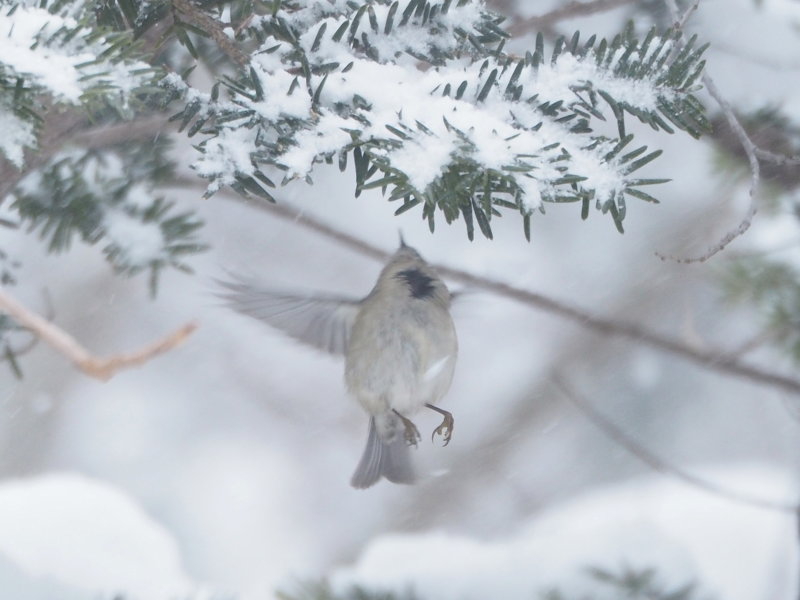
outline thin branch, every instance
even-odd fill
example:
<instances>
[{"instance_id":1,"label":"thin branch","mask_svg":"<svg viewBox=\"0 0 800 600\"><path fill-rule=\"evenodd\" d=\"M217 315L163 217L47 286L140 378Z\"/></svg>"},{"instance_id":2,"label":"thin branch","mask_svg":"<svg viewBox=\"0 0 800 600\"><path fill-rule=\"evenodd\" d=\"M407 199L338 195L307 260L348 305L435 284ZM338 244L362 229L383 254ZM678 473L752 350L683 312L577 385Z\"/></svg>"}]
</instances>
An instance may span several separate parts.
<instances>
[{"instance_id":1,"label":"thin branch","mask_svg":"<svg viewBox=\"0 0 800 600\"><path fill-rule=\"evenodd\" d=\"M736 116L729 102L725 99L708 73L704 73L702 80L710 95L716 100L730 127L738 139L748 158L751 173L749 193L750 199L750 204L747 212L737 226L724 235L722 239L700 256L685 258L664 255L657 252L656 255L663 260L669 259L686 264L706 261L723 250L733 241L745 233L751 226L758 209L758 190L760 183L760 164L756 154L757 148ZM675 0L665 0L679 31L684 27L689 17L698 6L699 0L695 1L681 16Z\"/></svg>"},{"instance_id":2,"label":"thin branch","mask_svg":"<svg viewBox=\"0 0 800 600\"><path fill-rule=\"evenodd\" d=\"M780 166L789 166L800 165L800 156L788 156L787 155L775 153L755 146L755 153L758 158L771 162Z\"/></svg>"},{"instance_id":3,"label":"thin branch","mask_svg":"<svg viewBox=\"0 0 800 600\"><path fill-rule=\"evenodd\" d=\"M173 126L169 123L170 113L163 112L142 116L132 121L115 122L86 129L77 133L68 142L87 149L96 149L116 145L125 142L146 140L156 138Z\"/></svg>"},{"instance_id":4,"label":"thin branch","mask_svg":"<svg viewBox=\"0 0 800 600\"><path fill-rule=\"evenodd\" d=\"M680 469L647 449L593 407L590 402L576 393L567 385L559 373L552 377L553 383L568 400L610 439L655 471L679 480L695 488L740 504L782 512L796 514L800 508L800 504L773 500L731 490Z\"/></svg>"},{"instance_id":5,"label":"thin branch","mask_svg":"<svg viewBox=\"0 0 800 600\"><path fill-rule=\"evenodd\" d=\"M549 12L541 15L518 20L511 24L507 30L513 35L521 35L533 31L543 30L551 28L556 22L567 19L590 15L614 9L626 5L635 3L636 0L595 0L584 2L573 0Z\"/></svg>"},{"instance_id":6,"label":"thin branch","mask_svg":"<svg viewBox=\"0 0 800 600\"><path fill-rule=\"evenodd\" d=\"M172 5L183 20L208 34L218 46L233 62L242 67L248 64L249 58L225 33L220 23L207 14L190 0L172 0Z\"/></svg>"},{"instance_id":7,"label":"thin branch","mask_svg":"<svg viewBox=\"0 0 800 600\"><path fill-rule=\"evenodd\" d=\"M770 329L767 329L740 343L737 347L730 350L728 356L739 358L761 347L770 342L775 342L776 332Z\"/></svg>"},{"instance_id":8,"label":"thin branch","mask_svg":"<svg viewBox=\"0 0 800 600\"><path fill-rule=\"evenodd\" d=\"M712 97L717 101L731 128L738 139L748 158L751 174L749 191L750 203L747 212L738 225L727 233L713 246L700 256L685 258L664 255L656 253L662 260L669 258L678 262L687 264L706 261L723 250L733 241L745 233L751 226L758 209L758 190L760 183L760 164L756 153L757 149L738 119L735 115L731 106L721 94L710 76L706 73L703 77L703 82Z\"/></svg>"},{"instance_id":9,"label":"thin branch","mask_svg":"<svg viewBox=\"0 0 800 600\"><path fill-rule=\"evenodd\" d=\"M699 8L700 0L695 0L686 10L680 18L676 22L675 27L682 31L688 21L693 13ZM673 10L673 16L675 13Z\"/></svg>"},{"instance_id":10,"label":"thin branch","mask_svg":"<svg viewBox=\"0 0 800 600\"><path fill-rule=\"evenodd\" d=\"M9 315L71 361L81 370L89 376L102 380L108 380L120 370L143 364L158 355L167 352L182 343L197 327L197 323L189 323L166 337L135 352L115 355L107 358L100 358L93 355L68 334L41 316L31 311L0 288L0 308Z\"/></svg>"},{"instance_id":11,"label":"thin branch","mask_svg":"<svg viewBox=\"0 0 800 600\"><path fill-rule=\"evenodd\" d=\"M475 275L467 271L441 265L434 265L438 272L446 278L489 291L556 315L602 334L630 339L674 355L707 368L771 386L793 394L800 394L800 379L774 372L745 362L724 350L695 348L685 343L678 338L660 333L638 324L596 315L584 309L541 294L516 287L504 282ZM283 204L274 204L255 198L245 204L307 228L361 254L382 262L388 259L390 253L313 218ZM242 197L230 192L223 192L224 197L242 201Z\"/></svg>"}]
</instances>

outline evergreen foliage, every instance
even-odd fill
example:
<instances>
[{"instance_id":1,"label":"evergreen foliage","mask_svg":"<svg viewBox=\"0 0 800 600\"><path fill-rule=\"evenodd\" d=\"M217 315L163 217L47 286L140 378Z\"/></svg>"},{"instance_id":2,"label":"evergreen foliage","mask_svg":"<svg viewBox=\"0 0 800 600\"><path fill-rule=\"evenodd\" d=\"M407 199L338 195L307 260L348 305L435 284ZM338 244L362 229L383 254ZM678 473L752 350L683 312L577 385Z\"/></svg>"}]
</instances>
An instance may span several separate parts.
<instances>
[{"instance_id":1,"label":"evergreen foliage","mask_svg":"<svg viewBox=\"0 0 800 600\"><path fill-rule=\"evenodd\" d=\"M627 600L708 600L708 596L701 595L696 584L690 582L676 586L665 585L656 568L636 569L625 567L615 570L591 567L586 570L589 580L597 585L597 593L589 596L583 595L577 598L557 589L532 591L530 597L542 600L597 600L609 598L623 598ZM325 581L305 582L290 593L285 591L278 593L279 600L424 600L409 587L406 591L375 590L360 586L353 586L345 591L336 591Z\"/></svg>"},{"instance_id":2,"label":"evergreen foliage","mask_svg":"<svg viewBox=\"0 0 800 600\"><path fill-rule=\"evenodd\" d=\"M210 179L209 196L226 184L246 195L256 195L273 202L276 172L283 183L310 177L314 163L337 161L342 170L353 159L357 192L378 187L400 204L397 214L419 206L432 231L438 210L449 224L462 216L471 240L476 224L485 237L492 237L491 220L505 208L520 212L528 238L531 214L546 202L580 202L585 219L591 204L611 216L620 232L626 211L626 197L657 201L644 187L666 180L640 177L637 172L661 153L632 145L633 135L626 132L625 115L631 115L655 129L671 132L681 128L696 137L709 126L693 93L704 65L695 38L680 46L674 30L660 35L653 29L640 41L631 27L609 41L592 37L582 44L579 34L558 41L549 53L540 34L533 50L519 57L503 52L507 35L500 27L501 20L479 2L467 0L432 2L418 0L330 3L324 0L275 3L273 13L251 19L240 33L241 41L259 44L248 69L215 85L205 94L172 75L162 83L186 105L174 116L189 135L202 134L197 172ZM596 132L597 122L603 120L609 111L617 122L614 134ZM228 97L220 98L220 83L226 87Z\"/></svg>"},{"instance_id":3,"label":"evergreen foliage","mask_svg":"<svg viewBox=\"0 0 800 600\"><path fill-rule=\"evenodd\" d=\"M74 236L78 236L87 244L103 243L103 252L116 271L130 276L148 268L151 275L151 291L155 294L158 273L165 265L188 270L181 258L203 249L193 236L202 223L190 213L175 214L170 203L156 193L155 186L172 178L171 165L165 155L168 144L164 141L122 145L101 151L67 150L57 155L44 166L22 180L15 193L12 207L29 230L37 232L53 253L68 250Z\"/></svg>"},{"instance_id":4,"label":"evergreen foliage","mask_svg":"<svg viewBox=\"0 0 800 600\"><path fill-rule=\"evenodd\" d=\"M433 231L438 213L449 223L463 218L470 240L477 230L492 238L492 221L508 209L521 215L525 235L530 239L532 214L551 202L579 202L585 219L592 205L610 215L621 232L628 198L656 201L647 189L664 180L639 174L660 152L637 144L625 123L631 116L659 131L683 130L696 137L709 126L695 96L705 45L679 42L673 30L637 36L631 27L609 41L576 35L547 49L542 35L525 55L506 53L502 20L479 0L237 0L226 2L179 0L13 0L0 8L0 171L3 175L0 226L17 227L38 235L52 252L66 251L74 240L99 246L115 271L129 276L147 270L155 293L158 272L169 266L187 270L186 257L203 249L196 215L176 210L161 191L175 179L166 131L143 139L70 143L71 135L170 111L181 132L197 141L196 173L209 180L208 196L227 185L242 194L273 201L277 185L310 178L317 162L353 165L357 193L380 187L401 213L417 207ZM207 89L195 86L190 72L200 64L214 79ZM12 284L11 270L5 268L2 280Z\"/></svg>"},{"instance_id":5,"label":"evergreen foliage","mask_svg":"<svg viewBox=\"0 0 800 600\"><path fill-rule=\"evenodd\" d=\"M38 136L44 113L78 105L88 116L99 118L110 110L119 118L132 118L149 93L158 91L155 85L162 75L161 71L144 61L145 57L128 32L112 30L97 24L91 11L91 3L56 1L32 1L18 0L0 9L0 38L3 58L0 62L0 112L3 116L4 135L0 140L0 154L21 169L25 166L24 149L37 150L39 143Z\"/></svg>"}]
</instances>

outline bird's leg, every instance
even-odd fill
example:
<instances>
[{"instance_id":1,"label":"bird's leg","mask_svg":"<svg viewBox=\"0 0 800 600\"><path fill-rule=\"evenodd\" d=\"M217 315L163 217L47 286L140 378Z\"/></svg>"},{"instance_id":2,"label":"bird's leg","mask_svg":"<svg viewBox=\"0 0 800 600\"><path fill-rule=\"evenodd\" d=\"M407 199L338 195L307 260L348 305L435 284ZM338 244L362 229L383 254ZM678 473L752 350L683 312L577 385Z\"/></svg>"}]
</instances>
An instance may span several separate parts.
<instances>
[{"instance_id":1,"label":"bird's leg","mask_svg":"<svg viewBox=\"0 0 800 600\"><path fill-rule=\"evenodd\" d=\"M405 429L405 433L404 435L407 445L416 447L418 442L421 438L421 436L418 429L412 421L405 417L396 410L392 410L402 421Z\"/></svg>"},{"instance_id":2,"label":"bird's leg","mask_svg":"<svg viewBox=\"0 0 800 600\"><path fill-rule=\"evenodd\" d=\"M427 407L443 415L443 422L432 432L432 442L436 434L443 436L444 446L448 445L452 435L454 426L454 419L451 413L426 402Z\"/></svg>"}]
</instances>

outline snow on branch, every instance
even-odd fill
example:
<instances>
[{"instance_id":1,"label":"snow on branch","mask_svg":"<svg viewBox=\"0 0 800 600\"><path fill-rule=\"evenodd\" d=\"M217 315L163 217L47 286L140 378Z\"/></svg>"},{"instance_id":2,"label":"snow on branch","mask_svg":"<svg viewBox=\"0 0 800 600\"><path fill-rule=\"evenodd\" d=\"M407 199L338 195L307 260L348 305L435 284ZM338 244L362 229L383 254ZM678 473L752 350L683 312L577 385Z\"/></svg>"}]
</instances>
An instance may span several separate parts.
<instances>
[{"instance_id":1,"label":"snow on branch","mask_svg":"<svg viewBox=\"0 0 800 600\"><path fill-rule=\"evenodd\" d=\"M90 3L43 2L13 2L0 9L0 128L4 133L0 143L0 153L20 170L24 164L24 149L37 146L37 132L42 118L37 114L57 104L111 107L121 116L130 117L139 95L154 91L153 83L160 77L161 71L140 60L129 33L104 30L94 24Z\"/></svg>"},{"instance_id":2,"label":"snow on branch","mask_svg":"<svg viewBox=\"0 0 800 600\"><path fill-rule=\"evenodd\" d=\"M47 240L51 253L67 250L76 236L88 244L103 243L106 257L117 272L133 275L149 268L151 276L151 291L155 293L159 271L167 265L188 271L182 259L205 248L194 236L203 223L190 213L175 214L172 204L157 194L156 186L173 175L165 158L167 144L163 141L148 141L140 144L128 142L113 149L93 150L70 149L57 154L43 167L28 174L11 194L13 208L19 215L21 222Z\"/></svg>"},{"instance_id":3,"label":"snow on branch","mask_svg":"<svg viewBox=\"0 0 800 600\"><path fill-rule=\"evenodd\" d=\"M161 83L186 103L176 117L192 136L201 130L207 137L197 146L203 154L193 167L210 181L208 195L226 186L271 200L276 174L285 182L309 178L316 162L337 160L343 170L351 155L355 165L357 191L381 187L392 201L403 200L396 213L420 206L432 230L437 208L449 223L463 216L470 239L476 226L491 238L491 220L502 207L520 212L528 236L531 214L549 202L581 202L584 219L591 205L611 216L621 232L627 197L657 201L641 188L665 180L639 177L637 171L661 153L630 145L634 137L626 132L625 115L631 115L659 131L683 130L696 137L708 127L702 107L693 95L704 66L701 56L705 48L692 40L676 49L676 30L660 35L653 29L640 41L630 28L610 41L592 37L582 43L578 34L545 52L542 35L523 57L503 52L506 33L499 27L502 19L487 11L482 1L375 0L371 2L312 0L301 3L284 2L275 14L254 18L242 32L261 43L243 74L224 83L230 98L220 101L218 84L206 95L173 75ZM610 112L616 120L616 131L599 133L593 128Z\"/></svg>"}]
</instances>

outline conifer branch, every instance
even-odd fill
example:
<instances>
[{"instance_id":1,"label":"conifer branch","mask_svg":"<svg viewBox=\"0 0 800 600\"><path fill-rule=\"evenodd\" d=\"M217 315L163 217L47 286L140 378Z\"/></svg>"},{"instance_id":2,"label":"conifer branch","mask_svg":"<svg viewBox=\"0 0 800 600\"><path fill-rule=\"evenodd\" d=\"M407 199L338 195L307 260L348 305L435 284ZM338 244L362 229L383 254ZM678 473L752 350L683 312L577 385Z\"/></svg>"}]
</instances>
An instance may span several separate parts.
<instances>
[{"instance_id":1,"label":"conifer branch","mask_svg":"<svg viewBox=\"0 0 800 600\"><path fill-rule=\"evenodd\" d=\"M44 318L26 307L0 288L0 309L8 314L18 322L72 362L78 368L91 377L104 381L108 380L120 370L144 364L156 356L168 352L182 343L197 327L197 323L189 323L169 335L134 352L118 354L105 358L94 356L70 335Z\"/></svg>"},{"instance_id":2,"label":"conifer branch","mask_svg":"<svg viewBox=\"0 0 800 600\"><path fill-rule=\"evenodd\" d=\"M592 207L610 216L621 233L629 201L658 202L648 189L665 179L641 177L639 170L662 154L636 144L624 121L632 117L666 134L681 130L696 138L709 128L703 107L694 95L705 62L701 59L707 45L689 39L676 54L676 32L652 29L640 37L631 26L610 39L571 37L557 40L547 51L541 34L524 57L503 52L508 33L500 28L501 19L476 0L407 0L338 4L312 0L299 6L277 5L274 14L253 17L240 33L260 45L247 71L215 83L210 93L199 91L173 73L161 82L173 99L182 98L184 106L174 117L190 137L200 132L204 137L196 147L202 155L192 166L209 181L206 197L228 186L242 194L274 200L271 189L298 179L310 182L316 163L337 161L342 170L353 160L357 195L366 189L381 188L398 213L420 209L432 231L438 214L448 223L461 219L471 240L476 230L491 239L492 219L506 210L518 211L527 238L534 211L544 212L546 204L575 202L585 219ZM618 130L610 136L595 129L612 113ZM375 69L392 73L379 94L374 85ZM415 156L429 156L425 169L415 167ZM419 62L432 66L420 79ZM220 99L220 86L226 86L229 98Z\"/></svg>"},{"instance_id":3,"label":"conifer branch","mask_svg":"<svg viewBox=\"0 0 800 600\"><path fill-rule=\"evenodd\" d=\"M207 33L224 53L236 64L241 67L245 66L249 62L249 58L225 33L219 22L212 18L190 0L172 0L172 5L177 12L180 18L186 22Z\"/></svg>"}]
</instances>

